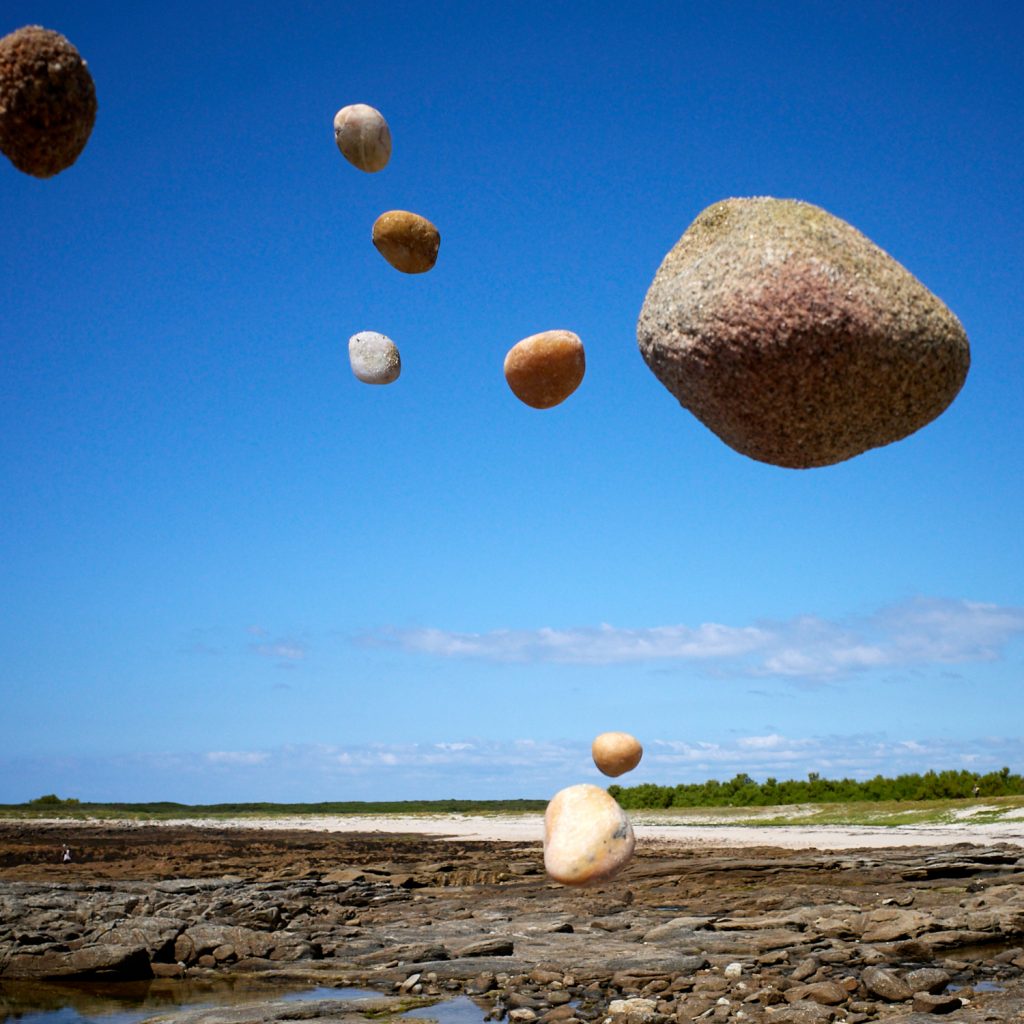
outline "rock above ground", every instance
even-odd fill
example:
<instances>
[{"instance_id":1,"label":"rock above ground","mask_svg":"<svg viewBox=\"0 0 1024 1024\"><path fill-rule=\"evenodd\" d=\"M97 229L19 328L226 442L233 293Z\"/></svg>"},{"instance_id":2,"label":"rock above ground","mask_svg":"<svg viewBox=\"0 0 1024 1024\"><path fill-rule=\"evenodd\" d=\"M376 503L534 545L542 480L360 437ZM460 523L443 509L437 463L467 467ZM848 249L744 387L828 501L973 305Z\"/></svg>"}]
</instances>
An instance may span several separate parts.
<instances>
[{"instance_id":1,"label":"rock above ground","mask_svg":"<svg viewBox=\"0 0 1024 1024\"><path fill-rule=\"evenodd\" d=\"M427 272L435 266L440 244L440 236L438 228L425 218L409 211L393 210L380 215L373 225L372 242L388 263L403 273L414 274Z\"/></svg>"},{"instance_id":2,"label":"rock above ground","mask_svg":"<svg viewBox=\"0 0 1024 1024\"><path fill-rule=\"evenodd\" d=\"M653 372L678 400L728 445L751 458L784 467L806 468L833 464L910 435L940 415L960 392L970 365L969 345L962 325L946 306L898 263L850 225L815 206L791 199L727 199L704 210L664 259L647 294L638 323L638 346Z\"/></svg>"},{"instance_id":3,"label":"rock above ground","mask_svg":"<svg viewBox=\"0 0 1024 1024\"><path fill-rule=\"evenodd\" d=\"M580 784L561 790L549 803L545 815L544 860L550 878L567 885L584 885L611 877L629 861L634 849L634 834L628 817L614 799L604 789L588 784Z\"/></svg>"},{"instance_id":4,"label":"rock above ground","mask_svg":"<svg viewBox=\"0 0 1024 1024\"><path fill-rule=\"evenodd\" d=\"M379 385L389 384L398 379L401 371L401 362L398 348L390 338L377 332L365 331L352 336L348 344L350 366L356 378L365 383Z\"/></svg>"},{"instance_id":5,"label":"rock above ground","mask_svg":"<svg viewBox=\"0 0 1024 1024\"><path fill-rule=\"evenodd\" d=\"M576 390L585 375L585 352L581 340L575 333L565 330L553 330L532 335L520 341L507 352L504 364L504 374L510 389L525 404L538 409L546 409L560 404Z\"/></svg>"},{"instance_id":6,"label":"rock above ground","mask_svg":"<svg viewBox=\"0 0 1024 1024\"><path fill-rule=\"evenodd\" d=\"M639 763L643 755L643 747L635 737L630 734L622 732L606 732L597 736L592 743L592 756L596 766L605 775L616 777L634 769Z\"/></svg>"},{"instance_id":7,"label":"rock above ground","mask_svg":"<svg viewBox=\"0 0 1024 1024\"><path fill-rule=\"evenodd\" d=\"M392 149L392 141L389 126L380 111L366 104L354 104L343 107L336 113L333 124L336 144L347 160L360 170L371 173L382 170L389 161Z\"/></svg>"},{"instance_id":8,"label":"rock above ground","mask_svg":"<svg viewBox=\"0 0 1024 1024\"><path fill-rule=\"evenodd\" d=\"M20 171L46 179L72 165L84 149L93 128L97 110L95 87L89 70L75 47L60 33L37 26L25 26L0 39L0 149Z\"/></svg>"}]
</instances>

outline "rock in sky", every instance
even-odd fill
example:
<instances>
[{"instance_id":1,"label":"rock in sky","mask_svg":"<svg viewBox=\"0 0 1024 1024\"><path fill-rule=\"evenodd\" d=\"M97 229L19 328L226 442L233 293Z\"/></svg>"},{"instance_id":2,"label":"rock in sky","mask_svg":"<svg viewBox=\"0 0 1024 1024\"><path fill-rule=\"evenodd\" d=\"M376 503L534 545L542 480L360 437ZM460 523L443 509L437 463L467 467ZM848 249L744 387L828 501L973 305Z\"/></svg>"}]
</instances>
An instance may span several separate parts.
<instances>
[{"instance_id":1,"label":"rock in sky","mask_svg":"<svg viewBox=\"0 0 1024 1024\"><path fill-rule=\"evenodd\" d=\"M372 243L390 264L403 273L414 274L427 272L435 265L440 243L440 232L429 220L417 214L401 210L393 210L380 215L372 227Z\"/></svg>"},{"instance_id":2,"label":"rock in sky","mask_svg":"<svg viewBox=\"0 0 1024 1024\"><path fill-rule=\"evenodd\" d=\"M582 381L585 371L585 354L583 344L577 335L567 330L552 330L530 336L520 341L507 353L504 364L504 373L509 387L520 400L533 408L544 409L560 404L573 393Z\"/></svg>"},{"instance_id":3,"label":"rock in sky","mask_svg":"<svg viewBox=\"0 0 1024 1024\"><path fill-rule=\"evenodd\" d=\"M612 796L598 786L579 784L561 790L549 803L545 815L544 852L545 869L552 879L566 885L583 885L609 878L624 866L632 856L635 842L632 826L628 817Z\"/></svg>"},{"instance_id":4,"label":"rock in sky","mask_svg":"<svg viewBox=\"0 0 1024 1024\"><path fill-rule=\"evenodd\" d=\"M616 777L634 769L643 757L643 747L635 737L628 733L612 731L599 734L592 743L592 754L595 764L602 773L612 777Z\"/></svg>"},{"instance_id":5,"label":"rock in sky","mask_svg":"<svg viewBox=\"0 0 1024 1024\"><path fill-rule=\"evenodd\" d=\"M359 169L371 173L381 171L389 161L392 149L392 141L389 126L380 111L366 104L351 104L340 109L335 116L333 124L336 144L341 152L349 162Z\"/></svg>"},{"instance_id":6,"label":"rock in sky","mask_svg":"<svg viewBox=\"0 0 1024 1024\"><path fill-rule=\"evenodd\" d=\"M401 369L401 362L398 348L390 338L378 332L364 331L352 336L349 341L348 348L351 368L355 376L364 383L379 385L389 384L398 379Z\"/></svg>"},{"instance_id":7,"label":"rock in sky","mask_svg":"<svg viewBox=\"0 0 1024 1024\"><path fill-rule=\"evenodd\" d=\"M41 178L48 178L71 166L84 149L94 125L97 109L94 83L86 64L75 47L61 33L38 26L25 26L0 39L0 149L20 171Z\"/></svg>"},{"instance_id":8,"label":"rock in sky","mask_svg":"<svg viewBox=\"0 0 1024 1024\"><path fill-rule=\"evenodd\" d=\"M849 224L808 203L762 197L724 200L704 210L665 257L646 296L637 326L640 350L652 370L678 401L730 446L751 458L784 467L807 468L836 463L909 436L947 409L964 383L970 362L968 339L959 321L941 301L903 267Z\"/></svg>"}]
</instances>

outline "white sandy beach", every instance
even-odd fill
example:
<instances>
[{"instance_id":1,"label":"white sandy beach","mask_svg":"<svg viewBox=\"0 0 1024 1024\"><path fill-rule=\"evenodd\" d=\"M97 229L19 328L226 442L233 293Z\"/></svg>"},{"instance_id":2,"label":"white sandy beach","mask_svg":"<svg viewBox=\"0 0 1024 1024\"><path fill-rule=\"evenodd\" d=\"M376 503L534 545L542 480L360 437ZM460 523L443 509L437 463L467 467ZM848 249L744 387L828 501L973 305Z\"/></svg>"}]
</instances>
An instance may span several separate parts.
<instances>
[{"instance_id":1,"label":"white sandy beach","mask_svg":"<svg viewBox=\"0 0 1024 1024\"><path fill-rule=\"evenodd\" d=\"M790 849L838 850L911 846L950 846L964 843L984 845L1003 843L1024 847L1024 818L987 824L964 822L940 825L860 826L763 826L716 824L694 824L679 818L680 824L651 823L642 812L633 816L637 841L673 842L685 846L774 847ZM435 838L448 837L478 841L542 842L543 834L543 815L370 815L327 816L323 815L266 818L198 819L152 822L122 821L127 828L152 825L316 831L378 833L413 833ZM116 824L108 819L102 824Z\"/></svg>"}]
</instances>

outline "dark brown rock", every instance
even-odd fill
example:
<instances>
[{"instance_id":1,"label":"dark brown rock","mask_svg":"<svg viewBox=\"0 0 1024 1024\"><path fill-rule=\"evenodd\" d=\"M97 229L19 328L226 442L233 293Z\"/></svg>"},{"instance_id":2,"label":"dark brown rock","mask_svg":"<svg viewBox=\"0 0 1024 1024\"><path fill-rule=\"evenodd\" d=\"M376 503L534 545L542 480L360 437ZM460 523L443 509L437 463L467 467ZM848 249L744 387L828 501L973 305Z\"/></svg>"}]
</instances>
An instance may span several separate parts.
<instances>
[{"instance_id":1,"label":"dark brown rock","mask_svg":"<svg viewBox=\"0 0 1024 1024\"><path fill-rule=\"evenodd\" d=\"M847 1000L849 993L834 982L828 981L823 981L806 984L798 985L785 991L785 1000L790 1003L802 1000L809 1000L824 1005L839 1005Z\"/></svg>"},{"instance_id":2,"label":"dark brown rock","mask_svg":"<svg viewBox=\"0 0 1024 1024\"><path fill-rule=\"evenodd\" d=\"M727 444L749 457L784 467L806 468L833 464L908 436L941 414L962 388L970 363L968 340L956 316L909 272L849 224L812 205L789 199L727 199L704 210L664 259L647 294L638 322L638 341L645 360L670 393Z\"/></svg>"},{"instance_id":3,"label":"dark brown rock","mask_svg":"<svg viewBox=\"0 0 1024 1024\"><path fill-rule=\"evenodd\" d=\"M0 149L19 170L36 177L48 178L71 166L82 152L92 131L97 111L95 89L91 74L76 48L60 33L38 26L25 26L0 39Z\"/></svg>"},{"instance_id":4,"label":"dark brown rock","mask_svg":"<svg viewBox=\"0 0 1024 1024\"><path fill-rule=\"evenodd\" d=\"M951 994L932 994L925 992L920 992L914 995L912 1007L913 1011L921 1013L942 1014L951 1013L961 1008L963 1002L958 996Z\"/></svg>"}]
</instances>

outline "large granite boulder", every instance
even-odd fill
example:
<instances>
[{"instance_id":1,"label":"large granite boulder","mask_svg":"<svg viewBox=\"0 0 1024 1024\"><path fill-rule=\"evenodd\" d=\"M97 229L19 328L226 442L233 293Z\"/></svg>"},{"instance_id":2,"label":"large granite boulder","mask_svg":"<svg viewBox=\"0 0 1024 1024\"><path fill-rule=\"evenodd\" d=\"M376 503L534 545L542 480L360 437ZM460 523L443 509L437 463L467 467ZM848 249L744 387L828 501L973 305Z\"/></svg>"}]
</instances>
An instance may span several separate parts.
<instances>
[{"instance_id":1,"label":"large granite boulder","mask_svg":"<svg viewBox=\"0 0 1024 1024\"><path fill-rule=\"evenodd\" d=\"M784 467L807 468L833 464L906 437L932 421L948 407L964 383L971 358L964 328L950 310L909 272L849 224L812 205L794 200L752 198L722 200L703 211L664 259L647 294L638 322L638 346L653 372L678 400L727 444L751 458Z\"/></svg>"}]
</instances>

